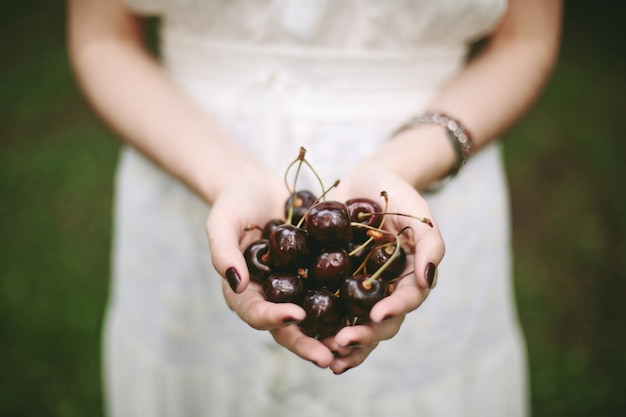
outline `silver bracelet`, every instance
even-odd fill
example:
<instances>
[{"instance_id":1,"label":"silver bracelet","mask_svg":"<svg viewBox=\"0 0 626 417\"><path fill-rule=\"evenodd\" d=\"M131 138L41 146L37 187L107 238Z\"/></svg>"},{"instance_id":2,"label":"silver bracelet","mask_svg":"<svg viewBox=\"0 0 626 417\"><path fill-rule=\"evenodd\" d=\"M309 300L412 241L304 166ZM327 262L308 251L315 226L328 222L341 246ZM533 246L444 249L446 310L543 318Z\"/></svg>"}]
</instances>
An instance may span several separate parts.
<instances>
[{"instance_id":1,"label":"silver bracelet","mask_svg":"<svg viewBox=\"0 0 626 417\"><path fill-rule=\"evenodd\" d=\"M454 167L448 176L451 177L455 176L470 156L474 154L475 150L470 132L457 120L443 113L437 112L428 112L412 118L393 132L392 136L395 136L401 132L421 126L435 124L445 128L448 137L456 153L457 161Z\"/></svg>"}]
</instances>

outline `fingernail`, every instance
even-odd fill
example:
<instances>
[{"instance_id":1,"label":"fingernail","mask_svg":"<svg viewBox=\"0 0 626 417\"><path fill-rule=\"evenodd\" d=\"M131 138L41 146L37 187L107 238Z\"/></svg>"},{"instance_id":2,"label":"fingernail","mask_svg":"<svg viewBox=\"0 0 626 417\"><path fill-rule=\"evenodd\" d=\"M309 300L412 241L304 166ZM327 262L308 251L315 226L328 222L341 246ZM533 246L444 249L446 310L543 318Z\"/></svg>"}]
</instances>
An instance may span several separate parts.
<instances>
[{"instance_id":1,"label":"fingernail","mask_svg":"<svg viewBox=\"0 0 626 417\"><path fill-rule=\"evenodd\" d=\"M347 347L354 348L358 347L361 345L357 342L352 342L348 344Z\"/></svg>"},{"instance_id":2,"label":"fingernail","mask_svg":"<svg viewBox=\"0 0 626 417\"><path fill-rule=\"evenodd\" d=\"M229 267L226 271L225 276L226 274L226 279L229 285L235 293L238 286L241 281L241 277L240 277L238 272L237 271L234 267Z\"/></svg>"},{"instance_id":3,"label":"fingernail","mask_svg":"<svg viewBox=\"0 0 626 417\"><path fill-rule=\"evenodd\" d=\"M437 268L435 264L431 262L429 262L426 267L424 275L427 283L430 289L434 288L436 284Z\"/></svg>"}]
</instances>

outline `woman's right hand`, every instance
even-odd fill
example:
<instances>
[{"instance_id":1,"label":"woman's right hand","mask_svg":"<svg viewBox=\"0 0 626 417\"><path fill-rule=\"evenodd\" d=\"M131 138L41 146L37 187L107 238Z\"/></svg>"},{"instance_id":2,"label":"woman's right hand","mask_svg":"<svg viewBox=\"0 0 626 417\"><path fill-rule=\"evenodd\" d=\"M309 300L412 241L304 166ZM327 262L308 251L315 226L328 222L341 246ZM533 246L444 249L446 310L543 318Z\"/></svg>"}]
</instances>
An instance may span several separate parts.
<instances>
[{"instance_id":1,"label":"woman's right hand","mask_svg":"<svg viewBox=\"0 0 626 417\"><path fill-rule=\"evenodd\" d=\"M224 187L215 200L207 221L207 231L213 264L218 273L224 277L223 286L224 297L229 307L246 323L257 330L269 330L278 343L300 357L324 368L329 366L333 359L333 353L319 341L303 334L295 323L302 321L307 316L300 306L290 303L274 303L266 300L260 285L251 281L243 253L246 247L260 236L257 230L245 231L248 225L263 225L270 219L284 217L284 203L288 194L282 181L261 173L256 177Z\"/></svg>"}]
</instances>

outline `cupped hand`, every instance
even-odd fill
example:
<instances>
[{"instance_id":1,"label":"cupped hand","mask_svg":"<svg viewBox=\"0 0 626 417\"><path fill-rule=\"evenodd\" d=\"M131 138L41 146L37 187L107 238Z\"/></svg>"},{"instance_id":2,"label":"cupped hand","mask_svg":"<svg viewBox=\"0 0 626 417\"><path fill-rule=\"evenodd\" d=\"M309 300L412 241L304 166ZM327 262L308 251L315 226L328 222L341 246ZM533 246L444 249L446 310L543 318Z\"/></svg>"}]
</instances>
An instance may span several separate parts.
<instances>
[{"instance_id":1,"label":"cupped hand","mask_svg":"<svg viewBox=\"0 0 626 417\"><path fill-rule=\"evenodd\" d=\"M256 178L247 178L224 186L213 203L206 224L207 235L213 264L218 273L226 279L234 292L241 293L247 288L249 281L249 275L243 252L248 245L260 237L260 231L252 226L263 227L270 219L283 217L284 203L287 193L283 184L280 180L267 173Z\"/></svg>"},{"instance_id":2,"label":"cupped hand","mask_svg":"<svg viewBox=\"0 0 626 417\"><path fill-rule=\"evenodd\" d=\"M304 319L307 313L299 306L292 303L273 303L266 300L260 285L254 282L250 282L244 291L238 294L234 293L225 281L223 287L224 296L229 307L238 314L240 318L257 330L269 330L276 342L298 356L322 368L328 367L332 362L334 358L330 349L319 341L304 334L296 324Z\"/></svg>"},{"instance_id":3,"label":"cupped hand","mask_svg":"<svg viewBox=\"0 0 626 417\"><path fill-rule=\"evenodd\" d=\"M421 195L409 184L399 176L391 172L358 170L342 181L330 197L342 201L357 197L369 198L380 203L381 207L385 207L385 200L380 194L384 191L388 199L387 214L385 218L384 229L396 234L401 232L411 246L406 267L402 278L396 284L393 292L374 306L370 313L371 322L361 325L345 327L333 337L324 340L324 344L336 355L329 368L336 374L360 365L381 341L390 339L397 334L406 314L416 309L424 302L436 280L436 268L444 256L445 247L440 231L427 203Z\"/></svg>"},{"instance_id":4,"label":"cupped hand","mask_svg":"<svg viewBox=\"0 0 626 417\"><path fill-rule=\"evenodd\" d=\"M283 181L266 178L262 180L254 179L229 186L221 193L214 203L207 221L207 231L213 264L218 273L225 278L223 285L223 294L228 305L245 323L258 330L269 330L278 343L302 358L322 367L328 367L334 358L331 351L319 341L303 334L294 323L302 321L306 315L303 309L296 304L267 302L260 285L251 281L243 253L246 247L261 236L258 230L245 230L251 225L263 226L270 219L284 217L284 206L288 193Z\"/></svg>"},{"instance_id":5,"label":"cupped hand","mask_svg":"<svg viewBox=\"0 0 626 417\"><path fill-rule=\"evenodd\" d=\"M415 188L398 175L390 171L359 169L342 181L329 197L342 201L357 197L366 197L378 202L386 213L383 229L394 234L401 234L403 240L411 246L409 252L412 256L412 264L408 269L413 271L412 278L416 286L407 287L406 291L396 292L397 297L403 297L403 303L397 298L398 303L381 308L375 308L372 312L374 319L403 311L408 312L418 307L423 300L417 300L415 291L422 292L431 288L432 281L428 278L427 270L437 266L441 261L445 252L445 246L440 230L427 202ZM398 290L405 287L398 286ZM383 193L387 196L385 201Z\"/></svg>"},{"instance_id":6,"label":"cupped hand","mask_svg":"<svg viewBox=\"0 0 626 417\"><path fill-rule=\"evenodd\" d=\"M425 200L407 183L399 177L391 173L376 172L375 175L358 173L343 180L328 198L343 201L353 197L368 197L385 205L380 193L385 190L389 202L387 212L407 215L386 215L385 229L395 234L410 227L410 240L413 247L404 276L397 284L393 293L375 305L370 314L371 322L361 325L346 327L333 337L320 341L305 335L295 323L303 320L306 314L301 307L290 303L279 304L266 301L261 286L250 281L243 251L247 245L259 237L258 231L245 231L250 224L262 225L270 219L284 216L283 210L287 192L282 182L255 181L228 188L215 202L207 222L207 230L215 269L226 278L223 286L225 299L230 308L252 327L261 330L269 330L278 343L302 358L322 367L329 367L335 373L341 373L350 368L360 365L380 342L391 338L398 332L406 314L418 308L427 296L431 287L436 269L444 254L444 245L436 223ZM432 227L419 220L413 217L423 217L432 221Z\"/></svg>"}]
</instances>

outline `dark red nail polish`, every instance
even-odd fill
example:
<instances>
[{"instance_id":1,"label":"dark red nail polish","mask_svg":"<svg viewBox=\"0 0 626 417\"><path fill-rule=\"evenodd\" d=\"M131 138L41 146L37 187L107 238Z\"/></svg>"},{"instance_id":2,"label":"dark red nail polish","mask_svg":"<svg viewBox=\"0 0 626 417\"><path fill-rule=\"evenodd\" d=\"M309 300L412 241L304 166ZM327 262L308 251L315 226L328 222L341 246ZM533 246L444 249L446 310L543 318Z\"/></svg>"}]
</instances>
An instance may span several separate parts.
<instances>
[{"instance_id":1,"label":"dark red nail polish","mask_svg":"<svg viewBox=\"0 0 626 417\"><path fill-rule=\"evenodd\" d=\"M424 275L429 288L433 287L434 280L437 268L435 264L431 262L429 262L426 267Z\"/></svg>"},{"instance_id":2,"label":"dark red nail polish","mask_svg":"<svg viewBox=\"0 0 626 417\"><path fill-rule=\"evenodd\" d=\"M226 271L225 275L228 283L232 290L233 290L235 293L238 286L241 281L241 277L240 277L238 272L237 271L234 267L229 267Z\"/></svg>"}]
</instances>

